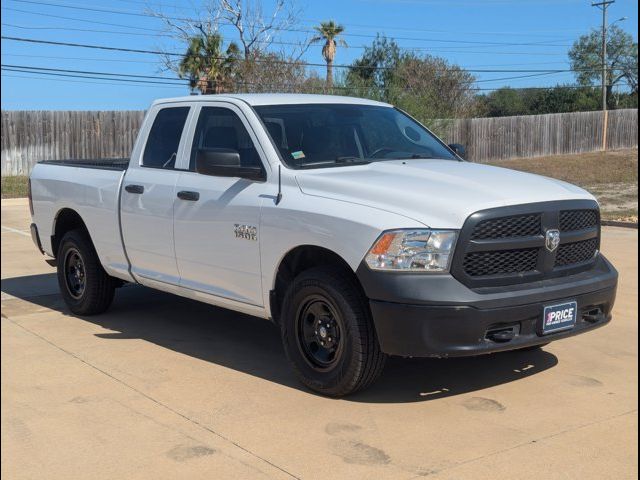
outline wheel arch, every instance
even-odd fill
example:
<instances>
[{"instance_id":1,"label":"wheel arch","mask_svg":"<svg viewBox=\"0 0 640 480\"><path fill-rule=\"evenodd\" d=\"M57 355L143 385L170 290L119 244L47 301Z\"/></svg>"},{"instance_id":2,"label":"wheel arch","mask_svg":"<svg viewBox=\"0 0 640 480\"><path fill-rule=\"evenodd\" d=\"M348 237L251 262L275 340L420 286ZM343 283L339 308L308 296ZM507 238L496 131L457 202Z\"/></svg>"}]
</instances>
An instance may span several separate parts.
<instances>
[{"instance_id":1,"label":"wheel arch","mask_svg":"<svg viewBox=\"0 0 640 480\"><path fill-rule=\"evenodd\" d=\"M63 207L56 214L53 221L51 239L52 253L56 258L60 242L66 233L72 230L79 229L84 230L91 241L91 237L84 221L77 211L68 207Z\"/></svg>"},{"instance_id":2,"label":"wheel arch","mask_svg":"<svg viewBox=\"0 0 640 480\"><path fill-rule=\"evenodd\" d=\"M279 262L274 274L269 295L269 305L272 319L277 323L279 322L282 304L287 288L297 275L304 271L315 267L332 265L338 267L348 276L352 279L364 295L362 288L356 274L347 261L339 254L327 248L310 244L296 246L284 254Z\"/></svg>"}]
</instances>

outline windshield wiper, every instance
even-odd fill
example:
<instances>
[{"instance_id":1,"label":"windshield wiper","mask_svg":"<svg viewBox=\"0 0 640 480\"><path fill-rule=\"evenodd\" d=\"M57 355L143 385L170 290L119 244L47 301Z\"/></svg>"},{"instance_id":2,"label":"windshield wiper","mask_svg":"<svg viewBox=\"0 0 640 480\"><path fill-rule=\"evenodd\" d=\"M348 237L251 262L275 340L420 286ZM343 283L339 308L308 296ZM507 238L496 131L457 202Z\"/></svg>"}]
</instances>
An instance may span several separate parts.
<instances>
[{"instance_id":1,"label":"windshield wiper","mask_svg":"<svg viewBox=\"0 0 640 480\"><path fill-rule=\"evenodd\" d=\"M338 156L335 160L336 163L351 163L349 164L355 163L362 164L371 162L369 159L355 156Z\"/></svg>"},{"instance_id":2,"label":"windshield wiper","mask_svg":"<svg viewBox=\"0 0 640 480\"><path fill-rule=\"evenodd\" d=\"M301 169L308 168L317 168L331 166L363 165L371 163L370 159L363 158L355 156L337 156L334 160L330 160L315 162L311 162L302 164L297 167Z\"/></svg>"}]
</instances>

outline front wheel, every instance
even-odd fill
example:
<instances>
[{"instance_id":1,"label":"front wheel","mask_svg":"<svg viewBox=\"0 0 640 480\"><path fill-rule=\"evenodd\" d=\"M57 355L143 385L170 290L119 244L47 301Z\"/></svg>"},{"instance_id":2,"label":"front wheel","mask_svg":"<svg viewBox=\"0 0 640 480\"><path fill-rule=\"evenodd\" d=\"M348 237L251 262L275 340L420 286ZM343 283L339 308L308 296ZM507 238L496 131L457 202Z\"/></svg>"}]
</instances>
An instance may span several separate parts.
<instances>
[{"instance_id":1,"label":"front wheel","mask_svg":"<svg viewBox=\"0 0 640 480\"><path fill-rule=\"evenodd\" d=\"M341 269L320 267L300 273L288 288L283 303L281 322L282 338L286 354L301 382L311 389L325 395L337 397L346 395L365 388L378 378L383 369L386 356L381 352L365 298L353 281Z\"/></svg>"},{"instance_id":2,"label":"front wheel","mask_svg":"<svg viewBox=\"0 0 640 480\"><path fill-rule=\"evenodd\" d=\"M83 230L74 230L65 234L60 243L57 255L57 277L62 296L69 309L76 315L92 315L104 312L110 305L113 299L116 285L116 281L105 272L89 237Z\"/></svg>"}]
</instances>

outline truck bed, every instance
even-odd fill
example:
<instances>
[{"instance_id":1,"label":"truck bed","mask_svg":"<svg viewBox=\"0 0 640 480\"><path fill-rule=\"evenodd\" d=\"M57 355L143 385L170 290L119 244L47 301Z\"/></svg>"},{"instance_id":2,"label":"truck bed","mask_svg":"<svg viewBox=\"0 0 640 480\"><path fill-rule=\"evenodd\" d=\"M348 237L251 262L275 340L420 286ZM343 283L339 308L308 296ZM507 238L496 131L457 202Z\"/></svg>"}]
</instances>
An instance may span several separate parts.
<instances>
[{"instance_id":1,"label":"truck bed","mask_svg":"<svg viewBox=\"0 0 640 480\"><path fill-rule=\"evenodd\" d=\"M55 254L51 239L55 232L56 220L62 210L71 210L80 216L90 235L101 262L106 271L113 276L128 279L128 265L120 234L119 204L120 188L127 169L125 159L95 160L56 160L39 162L33 169L30 176L33 210L33 221L37 226L44 251L51 256Z\"/></svg>"},{"instance_id":2,"label":"truck bed","mask_svg":"<svg viewBox=\"0 0 640 480\"><path fill-rule=\"evenodd\" d=\"M128 168L129 158L112 158L108 159L75 159L53 160L46 160L38 162L39 163L49 165L57 165L71 167L89 168L100 169L123 171Z\"/></svg>"}]
</instances>

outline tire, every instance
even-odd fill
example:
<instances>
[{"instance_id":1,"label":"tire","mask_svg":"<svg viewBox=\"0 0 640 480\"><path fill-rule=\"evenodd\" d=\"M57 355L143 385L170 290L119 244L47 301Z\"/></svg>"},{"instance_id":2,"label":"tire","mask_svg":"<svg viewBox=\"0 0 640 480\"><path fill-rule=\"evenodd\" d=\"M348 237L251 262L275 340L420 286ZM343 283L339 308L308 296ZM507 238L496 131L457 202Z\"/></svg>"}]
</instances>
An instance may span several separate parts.
<instances>
[{"instance_id":1,"label":"tire","mask_svg":"<svg viewBox=\"0 0 640 480\"><path fill-rule=\"evenodd\" d=\"M384 367L386 356L380 349L366 299L352 279L348 278L340 268L318 267L306 271L297 276L288 288L284 298L280 323L283 343L286 355L300 381L311 390L332 397L341 397L366 388L378 378Z\"/></svg>"},{"instance_id":2,"label":"tire","mask_svg":"<svg viewBox=\"0 0 640 480\"><path fill-rule=\"evenodd\" d=\"M102 313L109 307L113 299L116 285L115 280L104 271L88 234L83 230L73 230L66 233L60 242L57 254L57 276L62 297L69 308L74 314L86 316Z\"/></svg>"}]
</instances>

